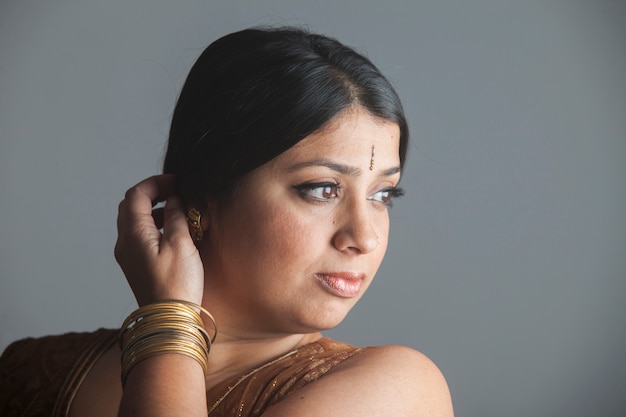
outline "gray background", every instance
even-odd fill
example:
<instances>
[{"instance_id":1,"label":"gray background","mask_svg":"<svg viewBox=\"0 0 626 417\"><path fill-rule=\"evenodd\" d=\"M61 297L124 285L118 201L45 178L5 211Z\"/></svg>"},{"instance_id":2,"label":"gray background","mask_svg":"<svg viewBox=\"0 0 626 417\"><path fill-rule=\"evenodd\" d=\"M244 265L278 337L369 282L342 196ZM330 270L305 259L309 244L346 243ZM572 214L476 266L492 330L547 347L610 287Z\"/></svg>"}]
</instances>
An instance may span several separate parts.
<instances>
[{"instance_id":1,"label":"gray background","mask_svg":"<svg viewBox=\"0 0 626 417\"><path fill-rule=\"evenodd\" d=\"M159 170L170 117L179 90L193 61L208 43L225 33L258 24L307 24L314 30L332 35L368 54L395 83L405 103L414 138L403 183L408 195L392 209L392 236L388 254L372 289L344 323L329 335L358 344L406 344L422 350L440 366L449 381L457 416L625 416L626 410L626 17L624 1L359 1L355 0L267 1L70 1L1 0L0 21L0 347L19 337L117 326L134 307L134 300L112 256L117 205L127 187Z\"/></svg>"}]
</instances>

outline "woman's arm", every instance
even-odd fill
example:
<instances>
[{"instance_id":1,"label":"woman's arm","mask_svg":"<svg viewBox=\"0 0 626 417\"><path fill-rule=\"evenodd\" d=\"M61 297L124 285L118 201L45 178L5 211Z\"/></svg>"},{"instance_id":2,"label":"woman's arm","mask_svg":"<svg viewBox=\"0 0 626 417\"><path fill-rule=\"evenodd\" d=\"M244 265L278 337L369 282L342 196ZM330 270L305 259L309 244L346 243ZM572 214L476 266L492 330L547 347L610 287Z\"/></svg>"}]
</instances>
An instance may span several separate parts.
<instances>
[{"instance_id":1,"label":"woman's arm","mask_svg":"<svg viewBox=\"0 0 626 417\"><path fill-rule=\"evenodd\" d=\"M194 360L186 356L174 354L162 354L145 360L135 366L127 379L120 406L119 416L147 417L174 416L199 416L206 417L207 413L204 372L199 364Z\"/></svg>"},{"instance_id":2,"label":"woman's arm","mask_svg":"<svg viewBox=\"0 0 626 417\"><path fill-rule=\"evenodd\" d=\"M178 199L174 197L174 180L172 176L163 175L153 177L141 182L127 192L124 200L120 203L118 221L118 239L115 249L115 255L131 287L140 306L167 299L183 300L201 304L203 289L203 268L198 252L190 237L186 219ZM149 357L134 366L127 377L118 416L149 417L169 416L206 416L205 376L201 365L190 357L173 353L167 353ZM165 209L152 211L153 202L166 201Z\"/></svg>"}]
</instances>

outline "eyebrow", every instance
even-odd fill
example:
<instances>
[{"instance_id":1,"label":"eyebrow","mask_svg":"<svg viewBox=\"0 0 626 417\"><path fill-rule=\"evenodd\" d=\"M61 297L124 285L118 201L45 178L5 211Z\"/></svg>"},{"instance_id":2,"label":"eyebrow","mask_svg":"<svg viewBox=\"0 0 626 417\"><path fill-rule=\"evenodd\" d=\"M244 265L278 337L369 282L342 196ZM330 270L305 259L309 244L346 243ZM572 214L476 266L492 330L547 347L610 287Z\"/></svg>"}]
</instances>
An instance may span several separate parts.
<instances>
[{"instance_id":1,"label":"eyebrow","mask_svg":"<svg viewBox=\"0 0 626 417\"><path fill-rule=\"evenodd\" d=\"M289 173L308 167L325 167L342 174L353 176L358 176L362 174L362 170L360 168L336 163L326 159L316 159L293 165L288 168ZM391 176L397 173L401 172L401 168L397 166L384 171L378 176L382 177Z\"/></svg>"}]
</instances>

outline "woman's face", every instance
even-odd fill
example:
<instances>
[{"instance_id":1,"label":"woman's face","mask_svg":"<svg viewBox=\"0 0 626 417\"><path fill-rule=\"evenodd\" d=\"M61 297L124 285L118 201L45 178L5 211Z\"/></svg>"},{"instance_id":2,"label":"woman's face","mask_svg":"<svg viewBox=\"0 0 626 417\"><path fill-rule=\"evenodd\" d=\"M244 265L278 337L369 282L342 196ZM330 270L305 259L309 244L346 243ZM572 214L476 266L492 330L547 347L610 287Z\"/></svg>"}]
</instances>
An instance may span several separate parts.
<instances>
[{"instance_id":1,"label":"woman's face","mask_svg":"<svg viewBox=\"0 0 626 417\"><path fill-rule=\"evenodd\" d=\"M396 124L372 116L360 107L340 114L324 128L306 138L271 161L243 177L234 198L211 213L211 224L200 248L203 258L206 279L204 301L218 319L221 327L232 333L307 333L337 326L366 290L380 265L387 247L389 227L388 207L400 178L399 129Z\"/></svg>"}]
</instances>

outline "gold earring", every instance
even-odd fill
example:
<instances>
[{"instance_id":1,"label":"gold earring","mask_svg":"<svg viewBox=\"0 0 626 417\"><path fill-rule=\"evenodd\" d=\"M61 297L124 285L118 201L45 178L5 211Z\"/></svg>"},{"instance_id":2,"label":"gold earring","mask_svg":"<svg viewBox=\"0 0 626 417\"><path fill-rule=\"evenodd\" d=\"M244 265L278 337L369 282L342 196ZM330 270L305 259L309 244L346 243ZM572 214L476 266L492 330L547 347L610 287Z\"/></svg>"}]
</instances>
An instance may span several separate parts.
<instances>
[{"instance_id":1,"label":"gold earring","mask_svg":"<svg viewBox=\"0 0 626 417\"><path fill-rule=\"evenodd\" d=\"M189 224L189 228L190 234L194 242L199 242L203 236L203 232L201 222L201 214L197 209L193 208L188 211L187 220Z\"/></svg>"}]
</instances>

